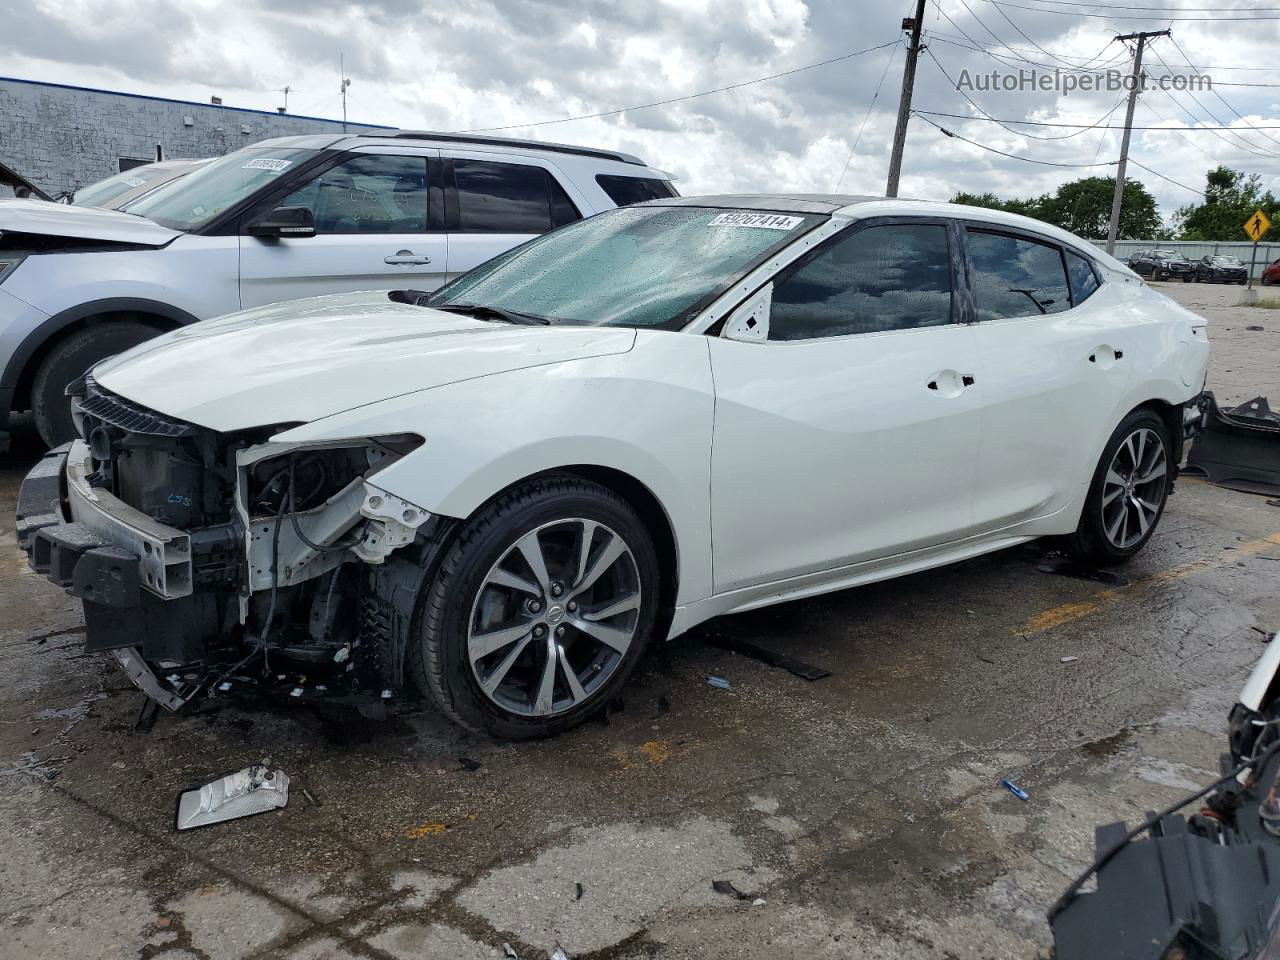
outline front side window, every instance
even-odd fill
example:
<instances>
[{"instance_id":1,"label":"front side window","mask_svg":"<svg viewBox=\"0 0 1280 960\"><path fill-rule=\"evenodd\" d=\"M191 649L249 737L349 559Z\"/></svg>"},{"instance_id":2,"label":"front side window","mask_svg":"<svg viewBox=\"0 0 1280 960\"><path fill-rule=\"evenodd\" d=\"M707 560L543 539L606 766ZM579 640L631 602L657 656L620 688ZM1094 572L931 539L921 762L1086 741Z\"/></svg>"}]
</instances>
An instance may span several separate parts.
<instances>
[{"instance_id":1,"label":"front side window","mask_svg":"<svg viewBox=\"0 0 1280 960\"><path fill-rule=\"evenodd\" d=\"M596 182L616 206L624 206L651 200L668 198L678 196L669 181L653 179L600 174L596 176Z\"/></svg>"},{"instance_id":2,"label":"front side window","mask_svg":"<svg viewBox=\"0 0 1280 960\"><path fill-rule=\"evenodd\" d=\"M1067 250L1066 257L1068 274L1070 285L1072 304L1077 305L1083 302L1098 289L1099 283L1095 272L1088 259Z\"/></svg>"},{"instance_id":3,"label":"front side window","mask_svg":"<svg viewBox=\"0 0 1280 960\"><path fill-rule=\"evenodd\" d=\"M458 229L464 232L538 234L579 219L580 214L560 185L548 171L538 166L463 159L454 159L453 168L458 205Z\"/></svg>"},{"instance_id":4,"label":"front side window","mask_svg":"<svg viewBox=\"0 0 1280 960\"><path fill-rule=\"evenodd\" d=\"M946 226L939 224L888 224L864 228L836 241L774 286L769 331L770 340L800 340L943 325L951 322L952 276Z\"/></svg>"},{"instance_id":5,"label":"front side window","mask_svg":"<svg viewBox=\"0 0 1280 960\"><path fill-rule=\"evenodd\" d=\"M298 148L246 148L213 161L193 171L176 184L142 198L130 206L129 213L143 216L171 229L189 231L200 228L243 199L277 181L280 176L297 169L298 165L314 157L317 151Z\"/></svg>"},{"instance_id":6,"label":"front side window","mask_svg":"<svg viewBox=\"0 0 1280 960\"><path fill-rule=\"evenodd\" d=\"M767 213L681 206L631 206L608 211L536 239L473 270L437 291L426 306L474 305L498 307L566 323L680 329L710 300L722 293L765 258L793 242L827 218L811 215Z\"/></svg>"},{"instance_id":7,"label":"front side window","mask_svg":"<svg viewBox=\"0 0 1280 960\"><path fill-rule=\"evenodd\" d=\"M1061 312L1071 307L1062 256L1057 247L1019 237L970 228L967 231L970 256L974 269L972 281L979 321L1035 316Z\"/></svg>"},{"instance_id":8,"label":"front side window","mask_svg":"<svg viewBox=\"0 0 1280 960\"><path fill-rule=\"evenodd\" d=\"M424 232L427 228L427 166L425 157L361 154L328 169L303 186L278 201L277 206L301 206L312 210L317 234L403 234Z\"/></svg>"}]
</instances>

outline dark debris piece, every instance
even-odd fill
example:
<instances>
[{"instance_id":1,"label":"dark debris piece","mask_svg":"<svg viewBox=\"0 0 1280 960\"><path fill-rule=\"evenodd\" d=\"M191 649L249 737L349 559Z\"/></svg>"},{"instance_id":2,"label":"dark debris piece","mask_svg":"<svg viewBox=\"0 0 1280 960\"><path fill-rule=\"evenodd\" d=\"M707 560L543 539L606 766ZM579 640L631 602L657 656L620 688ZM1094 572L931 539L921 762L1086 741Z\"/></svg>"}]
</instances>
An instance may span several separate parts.
<instances>
[{"instance_id":1,"label":"dark debris piece","mask_svg":"<svg viewBox=\"0 0 1280 960\"><path fill-rule=\"evenodd\" d=\"M711 636L706 639L710 645L758 660L771 667L784 669L805 680L812 681L831 676L831 671L807 663L746 641L718 636Z\"/></svg>"},{"instance_id":2,"label":"dark debris piece","mask_svg":"<svg viewBox=\"0 0 1280 960\"><path fill-rule=\"evenodd\" d=\"M468 772L474 772L479 770L482 765L479 761L465 757L458 757L458 761L463 771Z\"/></svg>"},{"instance_id":3,"label":"dark debris piece","mask_svg":"<svg viewBox=\"0 0 1280 960\"><path fill-rule=\"evenodd\" d=\"M585 893L583 883L577 882L575 884L575 901L580 901Z\"/></svg>"},{"instance_id":4,"label":"dark debris piece","mask_svg":"<svg viewBox=\"0 0 1280 960\"><path fill-rule=\"evenodd\" d=\"M1123 577L1113 572L1088 566L1069 559L1053 559L1038 563L1036 569L1041 572L1098 582L1113 586L1127 586L1130 581Z\"/></svg>"},{"instance_id":5,"label":"dark debris piece","mask_svg":"<svg viewBox=\"0 0 1280 960\"><path fill-rule=\"evenodd\" d=\"M740 900L746 901L755 899L755 895L742 892L736 888L732 882L725 880L713 880L712 885L714 892Z\"/></svg>"}]
</instances>

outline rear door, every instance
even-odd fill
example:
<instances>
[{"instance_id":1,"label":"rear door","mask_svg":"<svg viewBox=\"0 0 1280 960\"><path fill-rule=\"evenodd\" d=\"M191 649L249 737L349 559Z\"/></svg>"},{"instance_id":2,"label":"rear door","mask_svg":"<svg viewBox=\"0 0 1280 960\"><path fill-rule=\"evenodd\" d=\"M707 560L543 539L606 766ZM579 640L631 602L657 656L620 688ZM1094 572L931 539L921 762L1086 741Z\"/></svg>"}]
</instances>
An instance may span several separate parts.
<instances>
[{"instance_id":1,"label":"rear door","mask_svg":"<svg viewBox=\"0 0 1280 960\"><path fill-rule=\"evenodd\" d=\"M557 227L579 220L589 206L554 165L539 158L487 153L482 151L448 150L443 163L446 182L445 202L449 239L448 279L452 279L505 251Z\"/></svg>"},{"instance_id":2,"label":"rear door","mask_svg":"<svg viewBox=\"0 0 1280 960\"><path fill-rule=\"evenodd\" d=\"M297 298L359 290L409 288L432 290L444 281L449 246L443 223L443 206L436 150L387 148L349 154L285 195L269 198L242 219L244 225L280 206L304 206L311 210L317 227L315 236L296 238L261 238L244 234L240 236L240 300L243 308Z\"/></svg>"},{"instance_id":3,"label":"rear door","mask_svg":"<svg viewBox=\"0 0 1280 960\"><path fill-rule=\"evenodd\" d=\"M1055 514L1069 504L1091 477L1098 448L1116 425L1111 420L1129 381L1132 329L1124 321L1124 310L1108 309L1103 296L1097 296L1100 276L1089 259L1046 238L1001 226L970 223L964 228L969 284L976 321L972 328L981 357L984 408L982 437L978 452L974 496L974 521L980 531L989 532Z\"/></svg>"}]
</instances>

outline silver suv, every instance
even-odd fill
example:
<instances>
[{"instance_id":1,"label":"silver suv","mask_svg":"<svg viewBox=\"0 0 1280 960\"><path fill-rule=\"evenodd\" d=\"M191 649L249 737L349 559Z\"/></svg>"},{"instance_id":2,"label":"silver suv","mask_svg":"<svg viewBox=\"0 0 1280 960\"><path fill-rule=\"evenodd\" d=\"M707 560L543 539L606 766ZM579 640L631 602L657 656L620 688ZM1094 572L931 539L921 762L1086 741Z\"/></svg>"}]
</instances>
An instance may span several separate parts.
<instances>
[{"instance_id":1,"label":"silver suv","mask_svg":"<svg viewBox=\"0 0 1280 960\"><path fill-rule=\"evenodd\" d=\"M410 288L430 290L528 239L606 209L675 194L668 175L625 153L560 144L428 132L394 131L375 135L305 136L268 140L215 160L130 205L127 213L25 200L0 200L0 450L7 448L9 412L31 409L42 440L53 446L75 437L64 387L100 360L183 324L277 301L355 290Z\"/></svg>"}]
</instances>

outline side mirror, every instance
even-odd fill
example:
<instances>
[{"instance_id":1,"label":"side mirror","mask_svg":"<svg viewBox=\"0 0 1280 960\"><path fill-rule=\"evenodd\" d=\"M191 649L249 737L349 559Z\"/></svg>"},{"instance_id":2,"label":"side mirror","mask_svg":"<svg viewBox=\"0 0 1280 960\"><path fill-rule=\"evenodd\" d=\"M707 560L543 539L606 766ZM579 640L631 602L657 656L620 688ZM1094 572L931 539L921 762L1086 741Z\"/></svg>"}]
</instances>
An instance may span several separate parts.
<instances>
[{"instance_id":1,"label":"side mirror","mask_svg":"<svg viewBox=\"0 0 1280 960\"><path fill-rule=\"evenodd\" d=\"M261 237L283 238L290 237L310 237L316 234L313 214L310 208L302 206L282 206L275 209L265 216L249 225L246 231L251 235Z\"/></svg>"}]
</instances>

